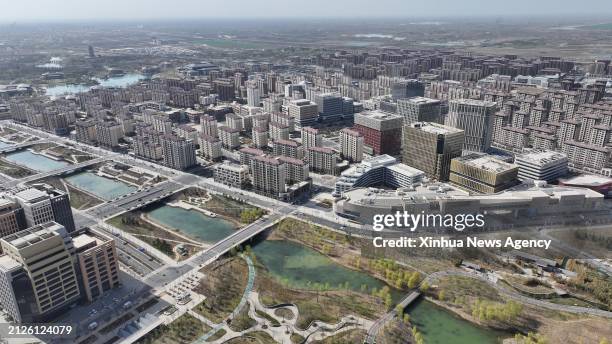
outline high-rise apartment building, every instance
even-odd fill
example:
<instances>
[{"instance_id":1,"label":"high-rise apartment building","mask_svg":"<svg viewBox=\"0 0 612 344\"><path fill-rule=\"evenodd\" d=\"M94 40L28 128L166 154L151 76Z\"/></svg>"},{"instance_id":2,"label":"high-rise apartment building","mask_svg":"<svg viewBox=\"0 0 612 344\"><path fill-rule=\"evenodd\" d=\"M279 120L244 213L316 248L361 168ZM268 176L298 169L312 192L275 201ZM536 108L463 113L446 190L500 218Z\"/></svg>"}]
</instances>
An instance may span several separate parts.
<instances>
[{"instance_id":1,"label":"high-rise apartment building","mask_svg":"<svg viewBox=\"0 0 612 344\"><path fill-rule=\"evenodd\" d=\"M97 141L99 145L108 149L116 149L119 145L119 139L123 138L123 128L121 124L117 122L109 121L100 121L96 123L96 129Z\"/></svg>"},{"instance_id":2,"label":"high-rise apartment building","mask_svg":"<svg viewBox=\"0 0 612 344\"><path fill-rule=\"evenodd\" d=\"M75 124L75 132L76 130L75 137L76 141L88 144L92 144L97 142L96 122L92 120L78 120Z\"/></svg>"},{"instance_id":3,"label":"high-rise apartment building","mask_svg":"<svg viewBox=\"0 0 612 344\"><path fill-rule=\"evenodd\" d=\"M310 170L317 173L335 175L337 172L337 168L336 166L338 158L338 154L330 148L322 147L311 147L307 149L307 160L309 164Z\"/></svg>"},{"instance_id":4,"label":"high-rise apartment building","mask_svg":"<svg viewBox=\"0 0 612 344\"><path fill-rule=\"evenodd\" d=\"M221 141L223 148L230 149L234 149L240 146L240 130L231 128L226 126L220 126L219 129L219 137Z\"/></svg>"},{"instance_id":5,"label":"high-rise apartment building","mask_svg":"<svg viewBox=\"0 0 612 344\"><path fill-rule=\"evenodd\" d=\"M184 170L194 166L197 164L196 155L196 150L194 142L181 137L178 137L174 135L166 135L162 137L161 143L164 165L177 170Z\"/></svg>"},{"instance_id":6,"label":"high-rise apartment building","mask_svg":"<svg viewBox=\"0 0 612 344\"><path fill-rule=\"evenodd\" d=\"M290 157L296 159L302 159L304 155L303 149L301 145L295 141L291 140L278 140L273 142L273 154L276 156L281 156Z\"/></svg>"},{"instance_id":7,"label":"high-rise apartment building","mask_svg":"<svg viewBox=\"0 0 612 344\"><path fill-rule=\"evenodd\" d=\"M311 147L318 147L322 146L322 135L318 129L310 127L303 127L301 130L301 134L302 144L305 150Z\"/></svg>"},{"instance_id":8,"label":"high-rise apartment building","mask_svg":"<svg viewBox=\"0 0 612 344\"><path fill-rule=\"evenodd\" d=\"M340 131L340 136L341 152L342 158L347 159L352 162L361 162L363 158L364 139L363 135L359 132L348 128L345 128Z\"/></svg>"},{"instance_id":9,"label":"high-rise apartment building","mask_svg":"<svg viewBox=\"0 0 612 344\"><path fill-rule=\"evenodd\" d=\"M403 162L408 165L425 172L428 177L443 181L449 180L450 167L451 159L461 156L464 139L464 132L462 130L432 122L417 122L404 127Z\"/></svg>"},{"instance_id":10,"label":"high-rise apartment building","mask_svg":"<svg viewBox=\"0 0 612 344\"><path fill-rule=\"evenodd\" d=\"M263 127L253 127L252 132L252 141L254 146L258 148L262 148L268 146L269 133L267 129Z\"/></svg>"},{"instance_id":11,"label":"high-rise apartment building","mask_svg":"<svg viewBox=\"0 0 612 344\"><path fill-rule=\"evenodd\" d=\"M207 115L205 115L200 117L201 129L201 133L208 136L213 137L218 137L217 121L216 120L213 116Z\"/></svg>"},{"instance_id":12,"label":"high-rise apartment building","mask_svg":"<svg viewBox=\"0 0 612 344\"><path fill-rule=\"evenodd\" d=\"M200 133L199 141L200 149L199 151L201 156L209 160L216 161L222 157L222 146L221 142L218 138L201 134Z\"/></svg>"},{"instance_id":13,"label":"high-rise apartment building","mask_svg":"<svg viewBox=\"0 0 612 344\"><path fill-rule=\"evenodd\" d=\"M253 190L258 193L271 197L277 198L281 198L286 189L287 174L286 165L277 159L265 156L253 156L250 161L250 166Z\"/></svg>"},{"instance_id":14,"label":"high-rise apartment building","mask_svg":"<svg viewBox=\"0 0 612 344\"><path fill-rule=\"evenodd\" d=\"M289 140L290 136L290 130L289 126L280 123L274 122L269 123L270 137L273 141L280 140Z\"/></svg>"},{"instance_id":15,"label":"high-rise apartment building","mask_svg":"<svg viewBox=\"0 0 612 344\"><path fill-rule=\"evenodd\" d=\"M250 106L255 107L260 106L261 100L262 94L263 96L263 91L259 88L258 83L254 80L250 80L246 82L247 98L247 102L248 106Z\"/></svg>"},{"instance_id":16,"label":"high-rise apartment building","mask_svg":"<svg viewBox=\"0 0 612 344\"><path fill-rule=\"evenodd\" d=\"M492 119L496 103L470 99L456 99L449 101L449 112L445 121L446 125L463 130L465 135L463 149L468 151L479 152L484 152L490 148L493 122Z\"/></svg>"}]
</instances>

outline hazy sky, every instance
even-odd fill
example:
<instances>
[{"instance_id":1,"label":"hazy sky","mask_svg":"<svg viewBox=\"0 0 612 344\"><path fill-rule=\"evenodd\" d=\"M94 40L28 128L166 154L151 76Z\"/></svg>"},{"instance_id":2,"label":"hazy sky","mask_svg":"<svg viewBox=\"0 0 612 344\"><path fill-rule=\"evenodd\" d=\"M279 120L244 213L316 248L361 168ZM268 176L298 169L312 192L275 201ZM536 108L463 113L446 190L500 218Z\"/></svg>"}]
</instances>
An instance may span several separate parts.
<instances>
[{"instance_id":1,"label":"hazy sky","mask_svg":"<svg viewBox=\"0 0 612 344\"><path fill-rule=\"evenodd\" d=\"M236 17L414 17L479 16L527 15L533 14L537 16L574 15L612 15L612 0L236 0L0 0L0 21L54 21L87 19L156 19L160 18L175 19L181 18Z\"/></svg>"}]
</instances>

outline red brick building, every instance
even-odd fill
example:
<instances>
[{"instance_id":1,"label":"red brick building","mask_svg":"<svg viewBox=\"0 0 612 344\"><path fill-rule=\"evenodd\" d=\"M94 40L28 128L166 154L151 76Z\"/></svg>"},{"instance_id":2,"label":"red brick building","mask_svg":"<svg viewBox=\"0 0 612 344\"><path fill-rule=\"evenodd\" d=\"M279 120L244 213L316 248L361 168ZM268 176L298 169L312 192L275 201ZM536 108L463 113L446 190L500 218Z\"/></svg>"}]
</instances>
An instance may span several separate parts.
<instances>
[{"instance_id":1,"label":"red brick building","mask_svg":"<svg viewBox=\"0 0 612 344\"><path fill-rule=\"evenodd\" d=\"M378 155L383 154L396 155L400 155L403 118L399 116L379 111L368 111L355 114L354 125L353 129L363 135L367 153Z\"/></svg>"}]
</instances>

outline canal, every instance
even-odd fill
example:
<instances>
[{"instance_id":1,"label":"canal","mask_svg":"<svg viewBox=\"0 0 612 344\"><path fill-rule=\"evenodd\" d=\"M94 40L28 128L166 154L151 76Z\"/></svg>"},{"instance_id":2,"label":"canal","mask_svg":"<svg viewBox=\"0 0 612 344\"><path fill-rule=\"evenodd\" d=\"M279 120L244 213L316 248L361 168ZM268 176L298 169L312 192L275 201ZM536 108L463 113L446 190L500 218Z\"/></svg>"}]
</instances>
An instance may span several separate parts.
<instances>
[{"instance_id":1,"label":"canal","mask_svg":"<svg viewBox=\"0 0 612 344\"><path fill-rule=\"evenodd\" d=\"M137 190L137 187L128 184L115 179L105 177L89 172L82 172L65 178L65 181L77 188L91 193L103 199L108 201Z\"/></svg>"}]
</instances>

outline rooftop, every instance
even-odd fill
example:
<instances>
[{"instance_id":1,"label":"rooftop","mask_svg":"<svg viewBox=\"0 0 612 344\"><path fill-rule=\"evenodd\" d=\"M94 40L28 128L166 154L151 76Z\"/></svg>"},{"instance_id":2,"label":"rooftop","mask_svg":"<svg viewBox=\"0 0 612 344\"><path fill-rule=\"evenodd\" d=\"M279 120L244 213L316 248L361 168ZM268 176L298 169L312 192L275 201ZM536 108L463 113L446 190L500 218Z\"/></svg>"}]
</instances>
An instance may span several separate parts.
<instances>
[{"instance_id":1,"label":"rooftop","mask_svg":"<svg viewBox=\"0 0 612 344\"><path fill-rule=\"evenodd\" d=\"M462 132L463 130L433 122L416 122L411 124L411 127L419 129L422 131L434 134L440 134L444 135L449 134Z\"/></svg>"},{"instance_id":2,"label":"rooftop","mask_svg":"<svg viewBox=\"0 0 612 344\"><path fill-rule=\"evenodd\" d=\"M501 172L512 170L517 168L516 165L507 163L503 161L489 155L473 154L468 155L464 156L453 159L461 162L467 165L479 168L486 171Z\"/></svg>"}]
</instances>

